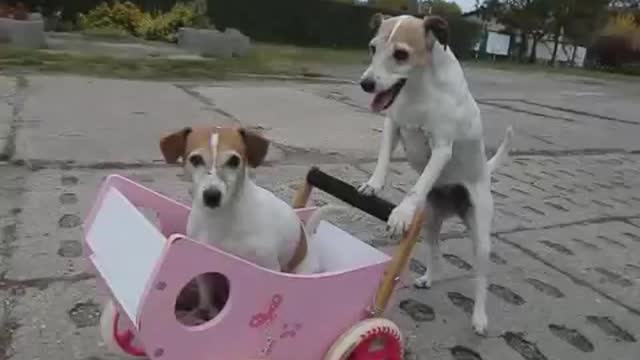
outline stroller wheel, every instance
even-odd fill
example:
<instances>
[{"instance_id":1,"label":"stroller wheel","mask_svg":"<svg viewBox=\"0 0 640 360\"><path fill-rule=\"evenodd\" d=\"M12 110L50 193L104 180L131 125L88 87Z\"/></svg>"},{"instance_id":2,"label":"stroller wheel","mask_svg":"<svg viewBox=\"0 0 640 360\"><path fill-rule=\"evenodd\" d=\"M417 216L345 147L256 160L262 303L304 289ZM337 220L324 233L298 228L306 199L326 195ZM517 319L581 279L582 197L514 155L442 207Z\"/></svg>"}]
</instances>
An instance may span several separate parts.
<instances>
[{"instance_id":1,"label":"stroller wheel","mask_svg":"<svg viewBox=\"0 0 640 360\"><path fill-rule=\"evenodd\" d=\"M121 316L112 300L109 300L103 308L100 320L100 330L102 339L109 350L118 355L133 359L136 358L145 358L146 356L144 349L136 337L136 333L128 323Z\"/></svg>"},{"instance_id":2,"label":"stroller wheel","mask_svg":"<svg viewBox=\"0 0 640 360\"><path fill-rule=\"evenodd\" d=\"M403 342L401 334L398 328L392 321L382 318L373 318L358 323L338 339L333 345L323 360L402 360L403 352Z\"/></svg>"}]
</instances>

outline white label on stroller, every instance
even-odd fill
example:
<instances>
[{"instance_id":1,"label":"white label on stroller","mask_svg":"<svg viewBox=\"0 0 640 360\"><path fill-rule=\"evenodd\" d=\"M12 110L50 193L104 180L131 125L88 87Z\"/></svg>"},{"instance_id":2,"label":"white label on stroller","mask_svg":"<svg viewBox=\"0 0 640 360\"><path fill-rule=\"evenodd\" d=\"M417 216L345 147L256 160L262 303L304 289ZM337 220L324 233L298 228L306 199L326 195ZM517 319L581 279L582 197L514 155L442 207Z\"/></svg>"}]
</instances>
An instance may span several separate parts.
<instances>
[{"instance_id":1,"label":"white label on stroller","mask_svg":"<svg viewBox=\"0 0 640 360\"><path fill-rule=\"evenodd\" d=\"M130 319L137 323L137 311L146 287L158 262L161 258L163 250L167 242L162 233L132 204L118 190L111 188L105 196L95 219L87 235L87 240L93 252L92 259L97 269Z\"/></svg>"}]
</instances>

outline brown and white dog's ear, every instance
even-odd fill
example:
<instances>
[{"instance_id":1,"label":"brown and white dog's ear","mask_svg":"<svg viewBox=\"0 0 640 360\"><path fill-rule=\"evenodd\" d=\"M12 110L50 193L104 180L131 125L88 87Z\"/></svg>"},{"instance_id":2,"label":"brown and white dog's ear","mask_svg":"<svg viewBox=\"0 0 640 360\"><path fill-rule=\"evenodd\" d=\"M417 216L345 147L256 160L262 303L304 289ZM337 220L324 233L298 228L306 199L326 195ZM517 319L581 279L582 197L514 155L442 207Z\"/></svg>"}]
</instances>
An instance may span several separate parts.
<instances>
[{"instance_id":1,"label":"brown and white dog's ear","mask_svg":"<svg viewBox=\"0 0 640 360\"><path fill-rule=\"evenodd\" d=\"M268 151L269 145L269 141L261 135L246 129L242 128L238 130L242 137L245 144L247 162L251 167L255 168L261 165L266 157Z\"/></svg>"},{"instance_id":2,"label":"brown and white dog's ear","mask_svg":"<svg viewBox=\"0 0 640 360\"><path fill-rule=\"evenodd\" d=\"M370 20L369 25L371 29L375 31L379 28L383 21L391 17L391 16L380 13L375 13Z\"/></svg>"},{"instance_id":3,"label":"brown and white dog's ear","mask_svg":"<svg viewBox=\"0 0 640 360\"><path fill-rule=\"evenodd\" d=\"M428 37L430 32L435 39L443 45L445 50L449 44L449 29L448 22L443 18L439 16L429 16L424 19L424 26L425 32Z\"/></svg>"},{"instance_id":4,"label":"brown and white dog's ear","mask_svg":"<svg viewBox=\"0 0 640 360\"><path fill-rule=\"evenodd\" d=\"M193 131L190 127L185 127L179 131L175 132L164 137L160 141L160 148L165 160L169 164L177 164L179 158L185 155L187 140L188 135Z\"/></svg>"}]
</instances>

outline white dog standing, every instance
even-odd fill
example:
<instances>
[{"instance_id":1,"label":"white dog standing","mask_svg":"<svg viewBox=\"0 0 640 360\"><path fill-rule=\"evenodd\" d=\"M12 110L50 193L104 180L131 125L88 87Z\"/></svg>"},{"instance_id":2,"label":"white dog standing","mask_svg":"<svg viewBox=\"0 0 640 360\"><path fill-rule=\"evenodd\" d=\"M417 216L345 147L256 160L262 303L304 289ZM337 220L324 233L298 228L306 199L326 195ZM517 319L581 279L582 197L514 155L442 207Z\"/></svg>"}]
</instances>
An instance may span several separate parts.
<instances>
[{"instance_id":1,"label":"white dog standing","mask_svg":"<svg viewBox=\"0 0 640 360\"><path fill-rule=\"evenodd\" d=\"M403 145L409 163L420 175L416 183L389 217L388 226L396 234L407 230L417 209L426 207L425 244L429 253L427 261L428 272L414 283L419 287L430 287L434 276L439 267L440 253L438 241L443 221L451 215L459 215L466 224L475 247L477 279L472 324L476 333L485 335L488 323L485 307L487 292L487 274L489 269L490 231L493 214L493 202L490 177L493 170L507 157L513 130L508 128L503 142L494 157L488 162L485 153L482 122L479 109L469 90L461 66L448 46L448 24L443 18L433 16L422 19L411 16L386 17L378 13L371 22L378 32L370 42L371 64L361 77L362 90L375 95L370 107L376 112L389 109L388 116L385 120L381 144L376 167L369 181L359 188L363 194L376 194L384 187L388 173L391 156L399 140Z\"/></svg>"}]
</instances>

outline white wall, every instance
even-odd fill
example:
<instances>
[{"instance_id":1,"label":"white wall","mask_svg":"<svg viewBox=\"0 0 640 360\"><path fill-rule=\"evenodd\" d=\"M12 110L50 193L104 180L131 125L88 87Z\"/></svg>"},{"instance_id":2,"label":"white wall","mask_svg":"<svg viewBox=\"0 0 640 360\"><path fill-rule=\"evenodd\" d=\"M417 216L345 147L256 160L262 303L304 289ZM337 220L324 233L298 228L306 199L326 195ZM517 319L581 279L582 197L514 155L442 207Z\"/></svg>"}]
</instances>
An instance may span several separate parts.
<instances>
[{"instance_id":1,"label":"white wall","mask_svg":"<svg viewBox=\"0 0 640 360\"><path fill-rule=\"evenodd\" d=\"M546 40L538 42L536 49L536 56L538 60L551 60L553 52L554 44L553 40ZM575 45L561 42L559 45L556 58L556 62L570 62L572 57ZM586 48L578 46L576 51L575 66L583 68L586 55Z\"/></svg>"}]
</instances>

